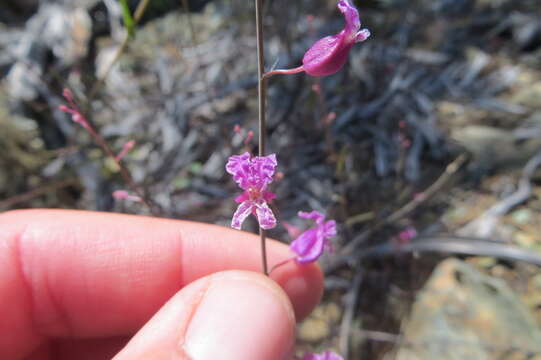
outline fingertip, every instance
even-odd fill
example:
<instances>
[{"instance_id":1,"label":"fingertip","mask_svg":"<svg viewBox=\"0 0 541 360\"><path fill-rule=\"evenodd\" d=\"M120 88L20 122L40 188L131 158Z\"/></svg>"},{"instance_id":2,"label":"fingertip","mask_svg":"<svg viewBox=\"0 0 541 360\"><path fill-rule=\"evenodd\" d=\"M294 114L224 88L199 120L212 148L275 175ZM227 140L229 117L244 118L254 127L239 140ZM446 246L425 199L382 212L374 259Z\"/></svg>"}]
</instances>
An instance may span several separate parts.
<instances>
[{"instance_id":1,"label":"fingertip","mask_svg":"<svg viewBox=\"0 0 541 360\"><path fill-rule=\"evenodd\" d=\"M210 286L195 313L186 332L182 346L191 359L229 359L233 360L252 359L282 359L291 352L294 341L295 318L291 302L281 287L267 277L257 273L242 271L230 271L213 275Z\"/></svg>"},{"instance_id":2,"label":"fingertip","mask_svg":"<svg viewBox=\"0 0 541 360\"><path fill-rule=\"evenodd\" d=\"M153 359L167 358L192 359L250 360L255 359L266 360L284 359L291 353L294 342L295 320L293 309L288 297L279 285L267 277L257 273L242 271L227 271L208 276L189 285L174 296L144 327L115 359L144 359L151 353Z\"/></svg>"}]
</instances>

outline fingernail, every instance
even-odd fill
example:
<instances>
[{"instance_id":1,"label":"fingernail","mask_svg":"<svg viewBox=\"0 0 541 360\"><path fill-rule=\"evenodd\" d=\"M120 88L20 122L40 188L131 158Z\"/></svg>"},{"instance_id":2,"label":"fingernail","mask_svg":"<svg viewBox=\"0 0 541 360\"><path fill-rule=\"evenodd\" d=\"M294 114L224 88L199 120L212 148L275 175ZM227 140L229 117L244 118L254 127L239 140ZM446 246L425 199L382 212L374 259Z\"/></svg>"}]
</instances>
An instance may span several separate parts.
<instances>
[{"instance_id":1,"label":"fingernail","mask_svg":"<svg viewBox=\"0 0 541 360\"><path fill-rule=\"evenodd\" d=\"M184 352L189 355L191 359L198 360L214 359L226 360L230 359L241 360L245 359L250 360L281 359L288 353L293 345L295 320L291 304L283 291L271 280L258 274L235 271L231 271L213 276L209 287L193 315L181 345Z\"/></svg>"}]
</instances>

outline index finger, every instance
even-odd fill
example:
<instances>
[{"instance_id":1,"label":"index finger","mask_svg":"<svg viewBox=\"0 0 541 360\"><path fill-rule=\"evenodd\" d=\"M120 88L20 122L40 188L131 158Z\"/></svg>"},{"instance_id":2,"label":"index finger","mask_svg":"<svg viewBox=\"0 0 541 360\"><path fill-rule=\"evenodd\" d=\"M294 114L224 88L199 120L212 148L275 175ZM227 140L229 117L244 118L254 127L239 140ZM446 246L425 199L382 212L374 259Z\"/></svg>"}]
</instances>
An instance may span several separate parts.
<instances>
[{"instance_id":1,"label":"index finger","mask_svg":"<svg viewBox=\"0 0 541 360\"><path fill-rule=\"evenodd\" d=\"M210 273L233 269L260 271L260 254L258 238L254 235L217 226L190 222L105 213L57 210L25 210L0 214L0 313L5 314L0 326L0 359L40 343L46 337L89 337L118 336L135 332L175 293L183 286ZM322 273L316 265L300 266L290 264L278 269L272 276L290 297L298 320L307 315L318 302L322 293ZM287 246L269 240L268 252L270 266L290 256Z\"/></svg>"}]
</instances>

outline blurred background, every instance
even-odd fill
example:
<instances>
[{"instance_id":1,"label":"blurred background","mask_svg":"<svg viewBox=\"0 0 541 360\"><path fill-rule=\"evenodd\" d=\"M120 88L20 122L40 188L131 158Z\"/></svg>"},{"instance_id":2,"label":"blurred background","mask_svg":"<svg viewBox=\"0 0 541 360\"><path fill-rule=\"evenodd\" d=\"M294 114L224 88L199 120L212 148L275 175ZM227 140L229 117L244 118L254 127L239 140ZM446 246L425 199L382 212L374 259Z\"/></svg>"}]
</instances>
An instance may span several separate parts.
<instances>
[{"instance_id":1,"label":"blurred background","mask_svg":"<svg viewBox=\"0 0 541 360\"><path fill-rule=\"evenodd\" d=\"M268 151L277 153L281 175L272 187L278 195L273 203L281 223L297 224L296 211L316 208L340 223L335 252L321 261L327 275L325 299L312 316L298 326L298 351L333 348L349 359L541 359L541 33L541 3L537 0L356 0L363 24L373 32L367 41L354 47L347 65L336 75L318 79L303 74L270 78L268 96ZM3 0L0 6L0 211L32 207L83 209L143 214L229 225L238 189L223 169L229 155L257 149L257 71L254 8L249 0L150 0L144 10L140 1L94 0ZM298 67L305 51L319 38L340 31L344 23L334 0L266 0L265 5L265 36L267 67ZM58 109L64 87L72 90L79 109L116 154L132 139L137 144L121 161L150 205L112 198L113 191L130 188L118 165L83 128ZM291 241L283 225L269 233L284 242ZM255 221L245 223L247 230L256 231Z\"/></svg>"}]
</instances>

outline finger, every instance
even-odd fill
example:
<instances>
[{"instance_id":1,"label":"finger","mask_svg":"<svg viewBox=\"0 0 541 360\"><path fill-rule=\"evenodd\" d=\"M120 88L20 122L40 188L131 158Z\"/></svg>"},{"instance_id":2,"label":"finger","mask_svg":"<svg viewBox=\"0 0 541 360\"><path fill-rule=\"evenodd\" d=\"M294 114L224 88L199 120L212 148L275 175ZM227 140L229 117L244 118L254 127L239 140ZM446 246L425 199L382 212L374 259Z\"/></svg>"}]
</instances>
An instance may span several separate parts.
<instances>
[{"instance_id":1,"label":"finger","mask_svg":"<svg viewBox=\"0 0 541 360\"><path fill-rule=\"evenodd\" d=\"M183 286L206 275L223 270L236 269L260 271L259 241L256 236L222 227L188 222L123 215L76 211L30 210L0 214L0 311L5 315L0 324L0 333L8 335L0 337L0 358L13 358L34 348L47 337L101 337L131 334L141 327L165 302ZM322 292L322 276L318 266L299 266L289 264L277 270L273 276L289 296L298 319L308 314L319 300ZM268 251L271 265L291 256L285 245L270 241Z\"/></svg>"},{"instance_id":2,"label":"finger","mask_svg":"<svg viewBox=\"0 0 541 360\"><path fill-rule=\"evenodd\" d=\"M275 282L258 273L239 271L229 271L208 276L189 285L176 294L133 338L115 360L155 359L234 360L269 360L284 359L291 353L294 342L295 319L292 306L286 294Z\"/></svg>"},{"instance_id":3,"label":"finger","mask_svg":"<svg viewBox=\"0 0 541 360\"><path fill-rule=\"evenodd\" d=\"M74 359L81 360L110 360L127 344L129 339L117 337L118 338L97 339L53 340L44 343L36 349L32 354L25 358L25 360L70 360Z\"/></svg>"}]
</instances>

